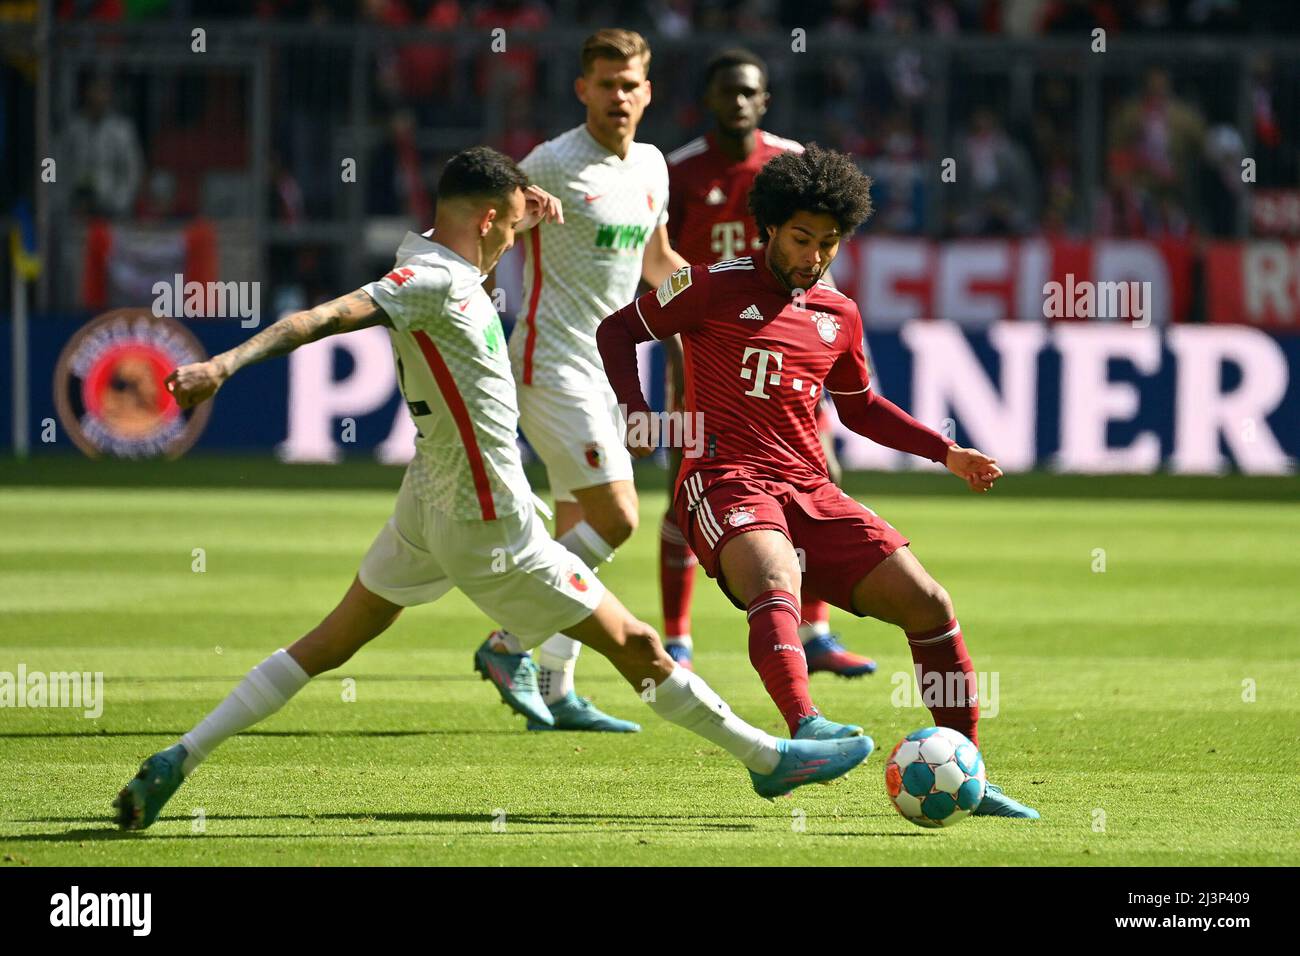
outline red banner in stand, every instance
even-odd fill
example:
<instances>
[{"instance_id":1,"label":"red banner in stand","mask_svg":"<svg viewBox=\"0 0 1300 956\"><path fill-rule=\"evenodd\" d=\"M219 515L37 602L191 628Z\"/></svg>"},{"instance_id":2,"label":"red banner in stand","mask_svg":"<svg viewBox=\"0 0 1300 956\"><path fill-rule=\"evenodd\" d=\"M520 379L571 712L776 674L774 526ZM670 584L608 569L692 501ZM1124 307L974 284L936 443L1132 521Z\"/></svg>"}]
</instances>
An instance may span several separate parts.
<instances>
[{"instance_id":1,"label":"red banner in stand","mask_svg":"<svg viewBox=\"0 0 1300 956\"><path fill-rule=\"evenodd\" d=\"M996 322L1100 318L1131 320L1133 316L1056 315L1045 309L1055 282L1066 299L1074 303L1086 284L1138 283L1150 298L1152 323L1187 321L1192 311L1194 249L1188 240L1140 240L1118 239L1066 240L1040 238L931 241L922 239L865 237L854 240L843 251L834 271L839 285L857 301L869 326L888 328L916 318L944 318L978 329Z\"/></svg>"},{"instance_id":2,"label":"red banner in stand","mask_svg":"<svg viewBox=\"0 0 1300 956\"><path fill-rule=\"evenodd\" d=\"M88 222L82 273L81 304L88 309L101 310L108 308L147 305L154 298L153 285L160 280L171 284L177 274L183 275L185 282L209 283L218 280L218 255L216 233L210 222L200 219L183 226L168 228L111 223L103 218Z\"/></svg>"},{"instance_id":3,"label":"red banner in stand","mask_svg":"<svg viewBox=\"0 0 1300 956\"><path fill-rule=\"evenodd\" d=\"M1210 322L1247 324L1278 331L1300 331L1300 243L1276 240L1213 243L1207 249L1205 270L1207 305L1207 318Z\"/></svg>"}]
</instances>

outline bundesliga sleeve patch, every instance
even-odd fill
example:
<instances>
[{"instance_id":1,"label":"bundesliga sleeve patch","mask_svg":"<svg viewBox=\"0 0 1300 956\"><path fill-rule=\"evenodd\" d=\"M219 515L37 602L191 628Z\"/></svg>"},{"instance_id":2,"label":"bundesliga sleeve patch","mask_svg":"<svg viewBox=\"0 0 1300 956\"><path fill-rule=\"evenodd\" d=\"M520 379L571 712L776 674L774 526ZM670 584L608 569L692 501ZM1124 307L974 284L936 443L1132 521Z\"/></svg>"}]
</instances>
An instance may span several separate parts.
<instances>
[{"instance_id":1,"label":"bundesliga sleeve patch","mask_svg":"<svg viewBox=\"0 0 1300 956\"><path fill-rule=\"evenodd\" d=\"M686 266L672 273L656 291L656 298L661 307L666 306L668 302L691 285L692 279L690 266Z\"/></svg>"}]
</instances>

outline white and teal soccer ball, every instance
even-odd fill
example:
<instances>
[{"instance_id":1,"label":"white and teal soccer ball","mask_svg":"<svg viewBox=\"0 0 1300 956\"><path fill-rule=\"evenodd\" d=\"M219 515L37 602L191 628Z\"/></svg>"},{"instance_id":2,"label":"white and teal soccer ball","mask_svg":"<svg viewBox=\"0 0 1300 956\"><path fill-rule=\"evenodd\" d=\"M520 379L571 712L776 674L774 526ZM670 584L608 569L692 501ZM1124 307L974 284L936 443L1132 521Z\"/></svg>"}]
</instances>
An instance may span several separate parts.
<instances>
[{"instance_id":1,"label":"white and teal soccer ball","mask_svg":"<svg viewBox=\"0 0 1300 956\"><path fill-rule=\"evenodd\" d=\"M977 747L963 734L947 728L930 727L911 733L898 743L889 757L885 770L886 787L893 805L902 816L917 825L930 828L951 826L968 816L979 804L985 795L986 781L983 758Z\"/></svg>"}]
</instances>

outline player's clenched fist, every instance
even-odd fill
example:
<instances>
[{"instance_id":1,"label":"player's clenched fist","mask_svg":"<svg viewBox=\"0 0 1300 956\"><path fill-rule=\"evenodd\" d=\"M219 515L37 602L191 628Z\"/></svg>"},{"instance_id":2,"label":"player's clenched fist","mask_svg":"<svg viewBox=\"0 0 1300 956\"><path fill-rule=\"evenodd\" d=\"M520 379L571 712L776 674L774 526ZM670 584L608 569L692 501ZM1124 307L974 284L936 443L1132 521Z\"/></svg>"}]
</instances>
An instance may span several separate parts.
<instances>
[{"instance_id":1,"label":"player's clenched fist","mask_svg":"<svg viewBox=\"0 0 1300 956\"><path fill-rule=\"evenodd\" d=\"M526 205L524 217L515 229L525 231L542 222L564 224L561 200L535 185L530 185L524 191Z\"/></svg>"},{"instance_id":2,"label":"player's clenched fist","mask_svg":"<svg viewBox=\"0 0 1300 956\"><path fill-rule=\"evenodd\" d=\"M225 377L216 363L209 361L184 365L172 371L165 381L166 386L182 409L188 409L212 397L224 381Z\"/></svg>"},{"instance_id":3,"label":"player's clenched fist","mask_svg":"<svg viewBox=\"0 0 1300 956\"><path fill-rule=\"evenodd\" d=\"M628 451L633 458L638 459L644 458L654 453L655 448L652 444L642 443L629 439L626 445Z\"/></svg>"},{"instance_id":4,"label":"player's clenched fist","mask_svg":"<svg viewBox=\"0 0 1300 956\"><path fill-rule=\"evenodd\" d=\"M644 458L654 453L656 446L654 439L654 429L650 427L646 417L651 413L636 411L628 412L626 406L620 405L620 412L624 419L625 446L632 457L637 459Z\"/></svg>"},{"instance_id":5,"label":"player's clenched fist","mask_svg":"<svg viewBox=\"0 0 1300 956\"><path fill-rule=\"evenodd\" d=\"M997 465L996 460L975 449L952 445L949 449L945 464L954 475L965 480L973 491L987 492L996 480L1004 475Z\"/></svg>"}]
</instances>

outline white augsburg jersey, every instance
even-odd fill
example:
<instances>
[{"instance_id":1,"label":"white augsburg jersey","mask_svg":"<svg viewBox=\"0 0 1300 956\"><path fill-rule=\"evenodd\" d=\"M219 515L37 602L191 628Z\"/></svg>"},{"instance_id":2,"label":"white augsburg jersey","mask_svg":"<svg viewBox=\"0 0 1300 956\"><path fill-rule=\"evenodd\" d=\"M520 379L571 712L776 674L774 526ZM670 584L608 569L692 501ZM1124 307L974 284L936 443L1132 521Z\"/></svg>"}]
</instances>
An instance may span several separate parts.
<instances>
[{"instance_id":1,"label":"white augsburg jersey","mask_svg":"<svg viewBox=\"0 0 1300 956\"><path fill-rule=\"evenodd\" d=\"M416 453L407 469L418 498L452 518L490 520L517 511L532 499L516 442L518 415L517 397L499 316L481 283L485 276L472 264L448 248L425 237L408 232L398 251L393 272L362 287L391 318L390 334L401 390L417 427Z\"/></svg>"},{"instance_id":2,"label":"white augsburg jersey","mask_svg":"<svg viewBox=\"0 0 1300 956\"><path fill-rule=\"evenodd\" d=\"M510 357L519 383L582 391L609 387L594 337L599 321L634 299L641 275L644 247L654 229L667 221L668 171L662 153L651 144L632 142L625 160L598 144L584 124L536 147L520 164L532 183L561 199L565 224L543 223L520 238L525 246L522 310L510 341Z\"/></svg>"}]
</instances>

